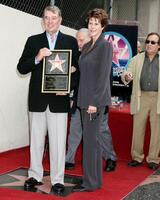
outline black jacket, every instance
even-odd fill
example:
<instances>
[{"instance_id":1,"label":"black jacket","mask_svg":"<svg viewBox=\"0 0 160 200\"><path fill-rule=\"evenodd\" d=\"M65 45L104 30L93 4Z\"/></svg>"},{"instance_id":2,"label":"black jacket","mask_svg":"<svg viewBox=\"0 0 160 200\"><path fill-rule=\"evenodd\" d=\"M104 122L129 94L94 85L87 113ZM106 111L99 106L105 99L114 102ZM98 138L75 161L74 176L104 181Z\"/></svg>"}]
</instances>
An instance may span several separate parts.
<instances>
[{"instance_id":1,"label":"black jacket","mask_svg":"<svg viewBox=\"0 0 160 200\"><path fill-rule=\"evenodd\" d=\"M69 112L70 108L69 95L63 96L56 96L56 94L52 94L42 93L41 92L43 61L42 60L39 64L35 65L35 58L41 48L45 48L43 47L49 48L49 46L48 41L46 36L46 32L43 33L29 37L26 43L21 57L17 66L18 71L22 74L26 74L31 72L31 75L29 87L29 95L28 97L29 111L34 112L42 112L46 110L47 105L49 105L50 111L53 112ZM71 49L72 51L72 66L78 67L78 47L76 39L71 36L63 34L64 33L59 32L58 35L55 47L55 49ZM72 89L77 86L77 72L73 72L71 76L71 89Z\"/></svg>"}]
</instances>

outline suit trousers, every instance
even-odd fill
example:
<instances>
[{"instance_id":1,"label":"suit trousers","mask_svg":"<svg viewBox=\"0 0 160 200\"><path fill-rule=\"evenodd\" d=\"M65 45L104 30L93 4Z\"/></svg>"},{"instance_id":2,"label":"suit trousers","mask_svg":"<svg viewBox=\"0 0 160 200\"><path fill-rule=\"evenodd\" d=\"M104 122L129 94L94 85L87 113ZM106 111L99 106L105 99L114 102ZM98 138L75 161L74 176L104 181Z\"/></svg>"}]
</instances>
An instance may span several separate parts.
<instances>
[{"instance_id":1,"label":"suit trousers","mask_svg":"<svg viewBox=\"0 0 160 200\"><path fill-rule=\"evenodd\" d=\"M100 123L100 144L102 152L102 156L104 159L105 160L110 159L116 161L117 159L116 153L115 153L113 145L111 132L109 127L108 124L108 112L106 113L102 116L102 119Z\"/></svg>"},{"instance_id":2,"label":"suit trousers","mask_svg":"<svg viewBox=\"0 0 160 200\"><path fill-rule=\"evenodd\" d=\"M66 162L73 163L75 163L75 155L78 147L81 141L82 137L82 126L80 110L78 109L76 109L75 113L71 115L70 127L68 139L68 147L66 157ZM106 160L108 159L117 160L116 154L113 147L112 138L110 129L108 125L108 113L105 113L101 122L100 129L101 134L100 135L100 144L102 152L102 157Z\"/></svg>"},{"instance_id":3,"label":"suit trousers","mask_svg":"<svg viewBox=\"0 0 160 200\"><path fill-rule=\"evenodd\" d=\"M133 120L133 131L132 146L131 151L132 159L137 161L142 162L144 158L144 153L143 149L144 145L144 140L146 125L149 116L150 125L151 129L151 135L149 148L149 152L147 157L146 160L148 163L153 162L158 164L160 161L159 152L160 154L160 114L157 114L157 101L158 93L156 92L144 92L142 91L140 99L140 109L138 113L134 115Z\"/></svg>"},{"instance_id":4,"label":"suit trousers","mask_svg":"<svg viewBox=\"0 0 160 200\"><path fill-rule=\"evenodd\" d=\"M86 112L86 108L81 110L82 115L83 129L83 184L82 184L87 190L91 190L91 191L101 187L102 185L102 154L100 144L100 125L104 115L105 107L99 109L96 113L91 114L91 115Z\"/></svg>"},{"instance_id":5,"label":"suit trousers","mask_svg":"<svg viewBox=\"0 0 160 200\"><path fill-rule=\"evenodd\" d=\"M42 181L43 175L43 164L42 166L43 155L45 143L45 137L48 130L49 146L50 168L51 185L58 183L64 184L64 180L65 158L66 141L67 123L67 113L51 113L48 106L45 112L30 112L30 164L30 168L28 173L29 177L34 177L37 181Z\"/></svg>"},{"instance_id":6,"label":"suit trousers","mask_svg":"<svg viewBox=\"0 0 160 200\"><path fill-rule=\"evenodd\" d=\"M66 157L66 162L73 163L75 163L75 157L77 149L81 141L82 137L82 124L80 110L77 108L74 114L71 115L70 126L68 138L68 147Z\"/></svg>"}]
</instances>

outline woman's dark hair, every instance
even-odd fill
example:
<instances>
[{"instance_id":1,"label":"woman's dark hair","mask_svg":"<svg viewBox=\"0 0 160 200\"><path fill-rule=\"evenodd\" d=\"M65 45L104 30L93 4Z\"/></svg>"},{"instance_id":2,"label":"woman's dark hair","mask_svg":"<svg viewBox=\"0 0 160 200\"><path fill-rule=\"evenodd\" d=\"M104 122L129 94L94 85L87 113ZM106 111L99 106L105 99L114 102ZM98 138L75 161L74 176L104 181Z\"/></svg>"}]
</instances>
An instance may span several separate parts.
<instances>
[{"instance_id":1,"label":"woman's dark hair","mask_svg":"<svg viewBox=\"0 0 160 200\"><path fill-rule=\"evenodd\" d=\"M102 26L102 27L106 27L108 24L108 16L105 10L104 10L100 8L96 8L94 9L89 11L87 15L87 22L88 22L90 18L94 18L98 19Z\"/></svg>"}]
</instances>

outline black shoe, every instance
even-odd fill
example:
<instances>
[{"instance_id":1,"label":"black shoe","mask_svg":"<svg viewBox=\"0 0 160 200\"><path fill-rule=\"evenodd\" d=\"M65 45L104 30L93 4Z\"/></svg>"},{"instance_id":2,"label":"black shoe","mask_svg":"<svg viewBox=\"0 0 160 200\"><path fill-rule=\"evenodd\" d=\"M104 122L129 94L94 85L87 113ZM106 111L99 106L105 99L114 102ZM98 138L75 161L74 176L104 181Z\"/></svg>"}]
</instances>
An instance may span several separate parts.
<instances>
[{"instance_id":1,"label":"black shoe","mask_svg":"<svg viewBox=\"0 0 160 200\"><path fill-rule=\"evenodd\" d=\"M116 161L109 159L106 161L105 171L108 172L114 171L116 167Z\"/></svg>"},{"instance_id":2,"label":"black shoe","mask_svg":"<svg viewBox=\"0 0 160 200\"><path fill-rule=\"evenodd\" d=\"M36 185L42 185L43 183L42 182L38 182L35 178L31 177L32 178L27 179L24 184L24 188L25 190L29 190L33 189Z\"/></svg>"},{"instance_id":3,"label":"black shoe","mask_svg":"<svg viewBox=\"0 0 160 200\"><path fill-rule=\"evenodd\" d=\"M149 164L148 162L148 167L153 170L157 170L159 166L157 163L151 162Z\"/></svg>"},{"instance_id":4,"label":"black shoe","mask_svg":"<svg viewBox=\"0 0 160 200\"><path fill-rule=\"evenodd\" d=\"M74 186L72 191L75 192L88 192L90 190L88 190L84 187L81 185L77 185L75 186Z\"/></svg>"},{"instance_id":5,"label":"black shoe","mask_svg":"<svg viewBox=\"0 0 160 200\"><path fill-rule=\"evenodd\" d=\"M65 169L70 170L75 168L75 164L73 163L66 162L65 165Z\"/></svg>"},{"instance_id":6,"label":"black shoe","mask_svg":"<svg viewBox=\"0 0 160 200\"><path fill-rule=\"evenodd\" d=\"M55 195L62 195L64 191L65 188L63 184L59 183L57 183L52 186L52 191L53 191Z\"/></svg>"},{"instance_id":7,"label":"black shoe","mask_svg":"<svg viewBox=\"0 0 160 200\"><path fill-rule=\"evenodd\" d=\"M128 165L128 166L135 167L136 167L142 164L142 163L135 160L133 160L129 162Z\"/></svg>"}]
</instances>

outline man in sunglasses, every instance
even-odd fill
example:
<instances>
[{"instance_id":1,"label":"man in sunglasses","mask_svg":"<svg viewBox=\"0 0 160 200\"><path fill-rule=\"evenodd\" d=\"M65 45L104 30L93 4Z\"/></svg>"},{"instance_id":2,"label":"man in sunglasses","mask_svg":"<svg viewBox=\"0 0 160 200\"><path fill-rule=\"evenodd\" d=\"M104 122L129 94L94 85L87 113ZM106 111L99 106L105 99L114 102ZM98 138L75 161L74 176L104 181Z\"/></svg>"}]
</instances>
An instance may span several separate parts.
<instances>
[{"instance_id":1,"label":"man in sunglasses","mask_svg":"<svg viewBox=\"0 0 160 200\"><path fill-rule=\"evenodd\" d=\"M132 160L128 164L129 166L134 167L141 165L144 159L144 153L143 149L144 145L144 137L145 133L146 123L149 117L150 124L151 130L151 135L148 156L147 154L146 161L150 169L155 170L159 167L160 159L159 155L160 151L160 55L159 51L160 47L160 34L152 32L148 34L145 43L145 52L140 53L131 59L130 63L127 70L122 75L122 80L126 85L131 81L133 81L131 100L131 114L133 114L133 134L131 152Z\"/></svg>"}]
</instances>

